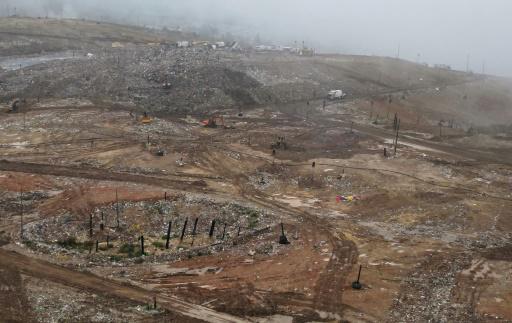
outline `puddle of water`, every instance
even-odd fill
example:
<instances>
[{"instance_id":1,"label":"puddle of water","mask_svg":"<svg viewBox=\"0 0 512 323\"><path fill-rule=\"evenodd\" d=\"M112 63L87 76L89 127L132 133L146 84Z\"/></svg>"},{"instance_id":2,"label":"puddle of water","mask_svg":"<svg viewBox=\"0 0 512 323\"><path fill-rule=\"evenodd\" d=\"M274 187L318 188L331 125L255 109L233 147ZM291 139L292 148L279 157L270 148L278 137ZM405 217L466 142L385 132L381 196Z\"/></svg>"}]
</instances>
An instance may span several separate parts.
<instances>
[{"instance_id":1,"label":"puddle of water","mask_svg":"<svg viewBox=\"0 0 512 323\"><path fill-rule=\"evenodd\" d=\"M12 71L35 65L57 60L73 59L77 59L81 57L82 54L76 53L74 57L72 51L65 51L67 52L62 52L43 55L35 56L16 57L0 58L0 67L6 70Z\"/></svg>"}]
</instances>

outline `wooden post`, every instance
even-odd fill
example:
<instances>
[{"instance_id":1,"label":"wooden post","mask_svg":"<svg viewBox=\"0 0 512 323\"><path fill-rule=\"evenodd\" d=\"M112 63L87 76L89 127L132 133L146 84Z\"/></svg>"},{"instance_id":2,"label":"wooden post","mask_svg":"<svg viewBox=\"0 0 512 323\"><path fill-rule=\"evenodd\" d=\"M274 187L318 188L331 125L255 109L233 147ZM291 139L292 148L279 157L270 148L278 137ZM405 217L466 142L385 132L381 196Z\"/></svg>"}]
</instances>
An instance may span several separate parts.
<instances>
[{"instance_id":1,"label":"wooden post","mask_svg":"<svg viewBox=\"0 0 512 323\"><path fill-rule=\"evenodd\" d=\"M358 290L362 288L362 286L360 282L361 271L362 269L362 265L360 265L358 274L357 281L356 281L352 283L352 287L353 289L357 289Z\"/></svg>"},{"instance_id":2,"label":"wooden post","mask_svg":"<svg viewBox=\"0 0 512 323\"><path fill-rule=\"evenodd\" d=\"M169 221L168 226L168 228L166 238L166 249L169 249L170 233L171 233L172 221Z\"/></svg>"},{"instance_id":3,"label":"wooden post","mask_svg":"<svg viewBox=\"0 0 512 323\"><path fill-rule=\"evenodd\" d=\"M119 206L118 194L118 190L116 188L116 217L117 227L118 229L120 225L119 216L120 211Z\"/></svg>"},{"instance_id":4,"label":"wooden post","mask_svg":"<svg viewBox=\"0 0 512 323\"><path fill-rule=\"evenodd\" d=\"M96 240L96 252L98 252L99 248L99 242L100 241Z\"/></svg>"},{"instance_id":5,"label":"wooden post","mask_svg":"<svg viewBox=\"0 0 512 323\"><path fill-rule=\"evenodd\" d=\"M196 218L194 222L194 224L192 234L194 237L196 234L196 232L198 221L200 219Z\"/></svg>"},{"instance_id":6,"label":"wooden post","mask_svg":"<svg viewBox=\"0 0 512 323\"><path fill-rule=\"evenodd\" d=\"M289 244L289 242L285 234L284 229L284 225L281 221L281 235L279 239L279 244Z\"/></svg>"},{"instance_id":7,"label":"wooden post","mask_svg":"<svg viewBox=\"0 0 512 323\"><path fill-rule=\"evenodd\" d=\"M225 236L227 224L224 224L224 227L222 236L222 240L226 239L225 238Z\"/></svg>"},{"instance_id":8,"label":"wooden post","mask_svg":"<svg viewBox=\"0 0 512 323\"><path fill-rule=\"evenodd\" d=\"M142 234L140 238L141 244L141 255L144 255L145 254L144 249L144 237Z\"/></svg>"},{"instance_id":9,"label":"wooden post","mask_svg":"<svg viewBox=\"0 0 512 323\"><path fill-rule=\"evenodd\" d=\"M23 196L23 190L21 185L20 187L20 239L23 240L24 231L23 228L23 217L24 213Z\"/></svg>"},{"instance_id":10,"label":"wooden post","mask_svg":"<svg viewBox=\"0 0 512 323\"><path fill-rule=\"evenodd\" d=\"M398 119L396 133L394 149L394 155L396 155L398 140L400 125L400 119Z\"/></svg>"},{"instance_id":11,"label":"wooden post","mask_svg":"<svg viewBox=\"0 0 512 323\"><path fill-rule=\"evenodd\" d=\"M92 214L90 214L89 229L89 237L92 237L93 235L93 223Z\"/></svg>"},{"instance_id":12,"label":"wooden post","mask_svg":"<svg viewBox=\"0 0 512 323\"><path fill-rule=\"evenodd\" d=\"M214 220L216 219L212 220L211 227L209 233L209 237L211 238L213 236L215 227L216 220Z\"/></svg>"},{"instance_id":13,"label":"wooden post","mask_svg":"<svg viewBox=\"0 0 512 323\"><path fill-rule=\"evenodd\" d=\"M185 233L188 222L188 218L185 219L187 220L185 220L181 235L180 240L181 241L183 240Z\"/></svg>"}]
</instances>

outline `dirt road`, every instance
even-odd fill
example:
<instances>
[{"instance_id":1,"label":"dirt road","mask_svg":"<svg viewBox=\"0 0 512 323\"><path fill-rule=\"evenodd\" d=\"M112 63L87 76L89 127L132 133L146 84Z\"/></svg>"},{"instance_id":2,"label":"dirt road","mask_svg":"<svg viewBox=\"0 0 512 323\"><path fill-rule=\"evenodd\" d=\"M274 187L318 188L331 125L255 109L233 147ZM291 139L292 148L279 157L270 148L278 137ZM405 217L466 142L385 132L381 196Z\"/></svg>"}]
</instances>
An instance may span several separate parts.
<instances>
[{"instance_id":1,"label":"dirt road","mask_svg":"<svg viewBox=\"0 0 512 323\"><path fill-rule=\"evenodd\" d=\"M0 249L0 263L8 263L10 266L15 267L22 273L30 276L52 281L68 286L88 290L108 296L112 296L142 303L151 303L153 299L154 293L139 287L124 284L110 280L104 279L89 273L79 272L62 267L40 260L30 258L21 254ZM185 302L173 297L158 296L157 301L159 306L173 312L181 314L185 316L209 322L246 322L247 320L227 314L217 312L205 307Z\"/></svg>"},{"instance_id":2,"label":"dirt road","mask_svg":"<svg viewBox=\"0 0 512 323\"><path fill-rule=\"evenodd\" d=\"M166 187L179 187L183 189L188 188L198 189L207 187L204 181L177 180L166 178L128 173L114 172L107 170L95 168L64 166L44 164L39 164L19 162L11 162L4 160L0 160L0 171L6 171L36 174L81 178L97 180L112 181L129 182Z\"/></svg>"},{"instance_id":3,"label":"dirt road","mask_svg":"<svg viewBox=\"0 0 512 323\"><path fill-rule=\"evenodd\" d=\"M342 315L345 306L343 303L343 290L346 286L346 279L353 266L357 261L359 254L355 243L347 239L337 237L332 233L333 229L330 225L328 221L308 212L274 201L269 197L265 198L258 197L244 196L249 200L264 207L268 207L296 218L301 217L303 226L312 228L319 233L321 232L329 237L329 243L332 249L332 254L326 267L322 272L314 290L314 308L328 313ZM259 196L265 196L263 192L259 192Z\"/></svg>"}]
</instances>

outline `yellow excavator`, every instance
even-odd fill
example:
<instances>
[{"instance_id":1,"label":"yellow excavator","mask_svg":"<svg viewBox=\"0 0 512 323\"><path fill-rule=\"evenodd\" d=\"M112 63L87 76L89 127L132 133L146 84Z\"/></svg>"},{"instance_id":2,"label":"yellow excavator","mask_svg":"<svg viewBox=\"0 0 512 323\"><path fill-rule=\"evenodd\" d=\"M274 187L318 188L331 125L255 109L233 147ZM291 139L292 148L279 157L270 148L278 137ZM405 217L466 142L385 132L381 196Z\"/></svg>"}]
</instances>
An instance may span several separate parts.
<instances>
[{"instance_id":1,"label":"yellow excavator","mask_svg":"<svg viewBox=\"0 0 512 323\"><path fill-rule=\"evenodd\" d=\"M143 116L140 121L143 124L151 124L153 120L149 117L147 112L144 112Z\"/></svg>"}]
</instances>

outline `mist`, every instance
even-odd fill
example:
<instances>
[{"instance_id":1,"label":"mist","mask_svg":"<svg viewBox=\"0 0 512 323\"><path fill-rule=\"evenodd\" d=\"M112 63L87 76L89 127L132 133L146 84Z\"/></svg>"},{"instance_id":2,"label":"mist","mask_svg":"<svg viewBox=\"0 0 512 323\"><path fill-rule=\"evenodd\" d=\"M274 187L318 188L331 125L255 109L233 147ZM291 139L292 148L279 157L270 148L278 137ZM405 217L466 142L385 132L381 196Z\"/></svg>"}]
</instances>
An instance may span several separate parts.
<instances>
[{"instance_id":1,"label":"mist","mask_svg":"<svg viewBox=\"0 0 512 323\"><path fill-rule=\"evenodd\" d=\"M511 45L508 41L512 23L509 18L512 11L512 2L505 0L385 0L198 0L151 0L147 1L125 0L84 0L1 0L0 11L2 16L15 13L20 15L79 18L143 25L156 28L165 27L196 31L204 34L235 37L249 41L260 39L262 43L282 45L305 44L321 52L399 57L413 62L450 65L455 69L512 77Z\"/></svg>"}]
</instances>

